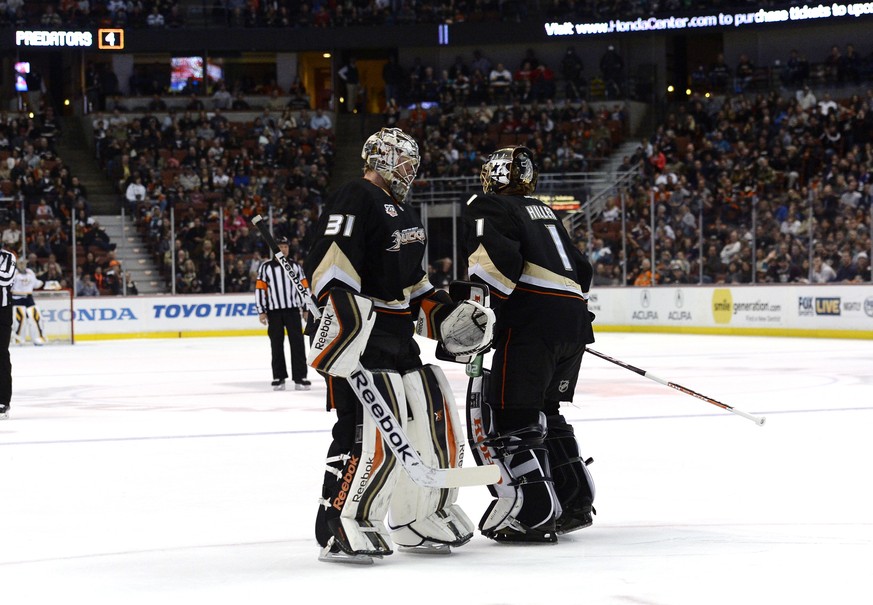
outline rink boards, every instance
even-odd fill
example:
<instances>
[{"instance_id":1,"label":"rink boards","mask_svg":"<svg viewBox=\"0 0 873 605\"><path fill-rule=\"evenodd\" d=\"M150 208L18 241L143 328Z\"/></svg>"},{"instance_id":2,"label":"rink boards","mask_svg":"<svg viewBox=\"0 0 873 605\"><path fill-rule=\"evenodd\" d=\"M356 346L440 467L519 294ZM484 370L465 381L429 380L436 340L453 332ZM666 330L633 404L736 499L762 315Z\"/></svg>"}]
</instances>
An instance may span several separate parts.
<instances>
[{"instance_id":1,"label":"rink boards","mask_svg":"<svg viewBox=\"0 0 873 605\"><path fill-rule=\"evenodd\" d=\"M854 338L873 339L873 285L785 285L781 286L702 286L638 288L595 288L591 293L589 308L596 315L595 328L600 331L616 331ZM45 309L42 316L48 325L73 321L76 340L127 338L168 338L266 334L266 328L259 324L253 295L200 295L74 298L73 309Z\"/></svg>"}]
</instances>

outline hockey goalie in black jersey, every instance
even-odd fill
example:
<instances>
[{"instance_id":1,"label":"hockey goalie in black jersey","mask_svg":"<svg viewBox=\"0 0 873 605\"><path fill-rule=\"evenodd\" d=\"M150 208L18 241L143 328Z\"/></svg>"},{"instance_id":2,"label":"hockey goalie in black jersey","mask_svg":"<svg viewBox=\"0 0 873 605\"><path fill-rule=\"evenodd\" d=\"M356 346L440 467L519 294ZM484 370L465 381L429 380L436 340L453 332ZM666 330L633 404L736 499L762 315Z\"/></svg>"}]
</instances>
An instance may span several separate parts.
<instances>
[{"instance_id":1,"label":"hockey goalie in black jersey","mask_svg":"<svg viewBox=\"0 0 873 605\"><path fill-rule=\"evenodd\" d=\"M489 347L494 313L478 304L456 303L429 283L423 264L427 241L424 227L414 210L404 203L420 162L416 141L399 129L386 127L368 138L363 147L364 175L340 187L328 199L317 226L315 240L303 266L315 297L329 312L323 313L308 363L327 378L328 409L337 411L315 530L323 561L366 563L392 552L392 545L424 553L448 553L451 546L462 546L472 537L474 526L456 503L457 489L425 488L413 483L403 471L370 416L364 413L360 401L337 366L350 357L372 372L375 384L424 461L434 468L461 467L464 443L459 417L445 376L438 366L422 364L414 333L437 339L451 354L467 354ZM371 326L345 332L363 335L330 343L321 342L330 335L344 332L336 326L359 326L368 319L353 304L357 295L367 296L375 311Z\"/></svg>"},{"instance_id":2,"label":"hockey goalie in black jersey","mask_svg":"<svg viewBox=\"0 0 873 605\"><path fill-rule=\"evenodd\" d=\"M468 429L472 449L479 464L498 463L503 480L489 489L495 497L478 526L484 536L503 542L555 542L560 535L592 524L594 489L592 479L581 457L573 429L560 413L560 403L572 401L585 345L595 341L586 299L592 277L591 263L573 244L562 224L550 207L530 196L535 191L538 173L532 152L523 146L494 151L483 167L481 177L484 193L470 199L465 210L465 251L470 281L487 284L497 318L491 371L472 380L468 408Z\"/></svg>"}]
</instances>

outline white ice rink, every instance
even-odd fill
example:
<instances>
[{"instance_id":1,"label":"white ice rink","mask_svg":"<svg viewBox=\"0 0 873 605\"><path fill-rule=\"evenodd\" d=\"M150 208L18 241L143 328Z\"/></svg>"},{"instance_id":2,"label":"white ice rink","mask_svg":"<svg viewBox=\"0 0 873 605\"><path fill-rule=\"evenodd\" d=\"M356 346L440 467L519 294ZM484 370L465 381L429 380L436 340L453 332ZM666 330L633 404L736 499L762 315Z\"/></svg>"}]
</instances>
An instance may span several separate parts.
<instances>
[{"instance_id":1,"label":"white ice rink","mask_svg":"<svg viewBox=\"0 0 873 605\"><path fill-rule=\"evenodd\" d=\"M594 348L750 413L767 416L765 427L588 355L574 405L564 413L575 426L597 485L595 525L549 545L521 547L495 544L479 535L446 558L396 553L369 567L319 563L312 527L333 416L323 411L324 383L315 376L312 392L271 392L267 337L87 342L70 347L13 347L14 393L11 419L0 422L0 604L9 605L84 603L89 605L176 604L492 604L815 605L873 604L873 473L873 341L616 334L601 333ZM485 488L466 488L459 501L476 522L490 499ZM461 365L445 367L460 403L467 383Z\"/></svg>"}]
</instances>

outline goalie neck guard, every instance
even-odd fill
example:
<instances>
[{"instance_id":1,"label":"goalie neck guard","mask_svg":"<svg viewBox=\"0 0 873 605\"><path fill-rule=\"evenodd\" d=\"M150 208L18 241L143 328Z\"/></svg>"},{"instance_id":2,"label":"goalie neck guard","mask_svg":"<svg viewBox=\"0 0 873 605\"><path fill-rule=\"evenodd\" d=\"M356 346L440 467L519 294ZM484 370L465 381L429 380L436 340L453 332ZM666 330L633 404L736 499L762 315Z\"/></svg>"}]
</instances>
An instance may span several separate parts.
<instances>
[{"instance_id":1,"label":"goalie neck guard","mask_svg":"<svg viewBox=\"0 0 873 605\"><path fill-rule=\"evenodd\" d=\"M375 171L385 180L389 187L391 193L398 202L403 202L407 196L420 164L420 158L418 146L413 138L398 128L384 128L369 137L363 147L361 154L365 162L365 168Z\"/></svg>"},{"instance_id":2,"label":"goalie neck guard","mask_svg":"<svg viewBox=\"0 0 873 605\"><path fill-rule=\"evenodd\" d=\"M538 169L534 161L534 156L531 150L522 146L502 148L491 154L483 166L480 175L484 193L495 193L509 195L531 195L535 190L538 177Z\"/></svg>"}]
</instances>

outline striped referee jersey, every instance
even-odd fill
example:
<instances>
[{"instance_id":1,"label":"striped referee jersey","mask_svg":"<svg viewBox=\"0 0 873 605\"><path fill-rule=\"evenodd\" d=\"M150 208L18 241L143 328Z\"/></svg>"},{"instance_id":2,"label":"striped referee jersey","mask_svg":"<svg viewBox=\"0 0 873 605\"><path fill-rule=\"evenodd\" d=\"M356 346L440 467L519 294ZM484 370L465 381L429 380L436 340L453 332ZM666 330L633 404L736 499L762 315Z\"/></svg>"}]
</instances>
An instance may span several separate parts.
<instances>
[{"instance_id":1,"label":"striped referee jersey","mask_svg":"<svg viewBox=\"0 0 873 605\"><path fill-rule=\"evenodd\" d=\"M272 310L305 307L305 301L281 265L277 260L273 259L260 264L256 282L256 306L259 314ZM305 276L301 268L294 261L289 262L304 286L308 286Z\"/></svg>"},{"instance_id":2,"label":"striped referee jersey","mask_svg":"<svg viewBox=\"0 0 873 605\"><path fill-rule=\"evenodd\" d=\"M14 254L7 250L0 250L0 307L10 306L11 302L11 285L16 272L16 260Z\"/></svg>"}]
</instances>

